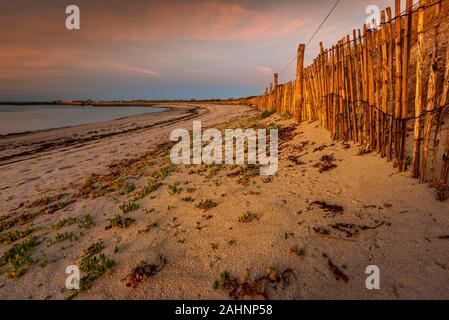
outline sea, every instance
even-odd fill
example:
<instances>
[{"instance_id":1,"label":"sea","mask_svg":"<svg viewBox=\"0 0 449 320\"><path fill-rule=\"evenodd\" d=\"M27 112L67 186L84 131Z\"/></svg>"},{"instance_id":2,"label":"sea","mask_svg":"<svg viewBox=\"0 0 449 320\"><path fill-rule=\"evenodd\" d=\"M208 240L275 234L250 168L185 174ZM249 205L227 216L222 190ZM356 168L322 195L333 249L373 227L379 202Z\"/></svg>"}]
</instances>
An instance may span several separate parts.
<instances>
[{"instance_id":1,"label":"sea","mask_svg":"<svg viewBox=\"0 0 449 320\"><path fill-rule=\"evenodd\" d=\"M166 111L170 108L159 106L78 106L56 105L43 105L0 105L0 135L27 132L80 125L83 124L107 121L118 119L135 115Z\"/></svg>"}]
</instances>

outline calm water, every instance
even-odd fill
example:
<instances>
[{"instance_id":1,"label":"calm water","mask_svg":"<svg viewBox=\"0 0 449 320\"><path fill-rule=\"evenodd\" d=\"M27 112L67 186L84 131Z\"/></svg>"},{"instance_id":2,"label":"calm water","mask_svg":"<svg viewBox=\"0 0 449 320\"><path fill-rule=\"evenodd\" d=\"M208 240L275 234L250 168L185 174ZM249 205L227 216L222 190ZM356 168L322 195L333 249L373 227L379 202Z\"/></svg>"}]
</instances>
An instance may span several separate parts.
<instances>
[{"instance_id":1,"label":"calm water","mask_svg":"<svg viewBox=\"0 0 449 320\"><path fill-rule=\"evenodd\" d=\"M5 134L65 127L89 123L112 120L139 114L158 112L167 110L167 108L161 107L141 107L137 106L109 107L77 106L34 105L0 105L0 135Z\"/></svg>"}]
</instances>

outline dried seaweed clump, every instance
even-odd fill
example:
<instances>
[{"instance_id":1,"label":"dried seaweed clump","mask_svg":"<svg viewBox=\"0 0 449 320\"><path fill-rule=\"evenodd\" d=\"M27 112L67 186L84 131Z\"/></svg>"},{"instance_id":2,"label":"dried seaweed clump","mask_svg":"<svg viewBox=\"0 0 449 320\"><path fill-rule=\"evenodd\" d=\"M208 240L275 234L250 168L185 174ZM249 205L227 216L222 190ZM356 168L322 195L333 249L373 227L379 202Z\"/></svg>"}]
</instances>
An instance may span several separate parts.
<instances>
[{"instance_id":1,"label":"dried seaweed clump","mask_svg":"<svg viewBox=\"0 0 449 320\"><path fill-rule=\"evenodd\" d=\"M127 287L137 288L138 284L143 282L144 280L153 276L160 272L167 262L166 258L159 256L160 261L159 264L150 264L145 261L141 261L131 272L125 279Z\"/></svg>"},{"instance_id":2,"label":"dried seaweed clump","mask_svg":"<svg viewBox=\"0 0 449 320\"><path fill-rule=\"evenodd\" d=\"M318 205L320 209L321 209L328 214L326 216L330 215L334 216L337 214L342 214L344 210L342 206L334 204L329 204L324 201L315 201L310 204L312 205Z\"/></svg>"},{"instance_id":3,"label":"dried seaweed clump","mask_svg":"<svg viewBox=\"0 0 449 320\"><path fill-rule=\"evenodd\" d=\"M320 174L321 173L329 171L332 169L336 168L338 166L334 163L336 160L334 156L335 155L323 155L320 159L320 161L315 164L314 167L319 169Z\"/></svg>"},{"instance_id":4,"label":"dried seaweed clump","mask_svg":"<svg viewBox=\"0 0 449 320\"><path fill-rule=\"evenodd\" d=\"M228 291L229 297L238 300L250 298L255 298L259 299L262 298L267 300L269 299L268 292L269 287L270 288L277 291L279 284L284 288L288 287L292 276L296 278L292 269L285 269L283 272L279 273L273 268L271 267L267 269L266 274L250 281L247 276L242 281L231 276L229 272L225 271L220 274L220 278L214 281L213 289L218 290L224 290Z\"/></svg>"}]
</instances>

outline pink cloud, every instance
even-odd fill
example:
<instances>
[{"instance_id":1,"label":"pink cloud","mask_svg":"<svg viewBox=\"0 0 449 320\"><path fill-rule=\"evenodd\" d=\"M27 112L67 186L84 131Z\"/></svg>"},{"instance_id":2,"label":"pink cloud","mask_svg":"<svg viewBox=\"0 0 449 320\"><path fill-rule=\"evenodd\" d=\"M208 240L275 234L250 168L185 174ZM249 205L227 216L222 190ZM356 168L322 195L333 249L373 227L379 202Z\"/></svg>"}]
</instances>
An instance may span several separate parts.
<instances>
[{"instance_id":1,"label":"pink cloud","mask_svg":"<svg viewBox=\"0 0 449 320\"><path fill-rule=\"evenodd\" d=\"M10 47L4 47L0 49L0 79L17 79L43 77L49 77L64 76L74 70L84 70L91 71L95 70L137 74L149 77L158 77L159 73L150 69L131 65L125 62L100 59L86 55L81 52L66 51L59 49L42 49L12 46Z\"/></svg>"},{"instance_id":2,"label":"pink cloud","mask_svg":"<svg viewBox=\"0 0 449 320\"><path fill-rule=\"evenodd\" d=\"M109 6L105 6L99 2L87 2L82 5L82 26L77 39L87 40L95 44L106 42L132 42L136 43L172 39L212 41L210 40L224 40L228 41L268 39L291 35L300 31L301 27L307 22L305 18L291 18L283 13L271 11L256 10L242 4L232 3L224 1L173 1L159 2L147 1L134 6L127 3L115 2ZM60 18L54 8L49 9L45 20L42 15L30 13L24 13L19 16L0 16L4 20L5 24L13 26L8 34L1 36L9 39L32 38L33 32L38 25L39 34L45 36L44 42L65 42L63 38L73 38L73 34L68 33L60 22Z\"/></svg>"},{"instance_id":3,"label":"pink cloud","mask_svg":"<svg viewBox=\"0 0 449 320\"><path fill-rule=\"evenodd\" d=\"M200 40L256 40L262 38L266 40L269 39L289 35L298 31L301 26L305 25L305 20L299 18L292 20L285 16L274 13L269 13L251 10L241 5L215 2L213 2L192 8L194 13L187 18L188 21L184 21L181 17L175 17L171 20L179 22L172 26L179 31L185 29L184 37ZM185 28L185 24L194 26L190 30ZM181 10L170 14L181 14Z\"/></svg>"},{"instance_id":4,"label":"pink cloud","mask_svg":"<svg viewBox=\"0 0 449 320\"><path fill-rule=\"evenodd\" d=\"M106 62L101 62L100 65L104 66L107 68L111 67L112 69L128 71L128 72L135 73L150 77L158 77L159 73L149 69L138 67L122 63L110 62L104 61Z\"/></svg>"},{"instance_id":5,"label":"pink cloud","mask_svg":"<svg viewBox=\"0 0 449 320\"><path fill-rule=\"evenodd\" d=\"M265 74L271 74L269 75L273 74L273 70L269 67L263 66L256 66L256 68L260 73Z\"/></svg>"}]
</instances>

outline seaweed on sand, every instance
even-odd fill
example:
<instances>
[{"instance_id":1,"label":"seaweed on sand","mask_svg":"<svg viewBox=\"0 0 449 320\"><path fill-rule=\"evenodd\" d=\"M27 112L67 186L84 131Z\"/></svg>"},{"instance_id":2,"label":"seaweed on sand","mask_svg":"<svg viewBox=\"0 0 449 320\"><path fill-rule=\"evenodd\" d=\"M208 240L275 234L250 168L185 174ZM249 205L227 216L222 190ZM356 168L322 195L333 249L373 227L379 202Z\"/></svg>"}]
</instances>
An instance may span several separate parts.
<instances>
[{"instance_id":1,"label":"seaweed on sand","mask_svg":"<svg viewBox=\"0 0 449 320\"><path fill-rule=\"evenodd\" d=\"M276 290L279 284L284 288L288 287L292 276L296 278L292 269L285 269L283 272L279 273L273 268L271 267L267 269L266 274L255 279L251 280L246 277L242 280L232 277L229 272L225 271L221 273L219 279L215 280L213 285L213 289L218 290L227 290L229 297L237 300L249 298L262 298L267 300L269 299L268 290L269 288Z\"/></svg>"},{"instance_id":2,"label":"seaweed on sand","mask_svg":"<svg viewBox=\"0 0 449 320\"><path fill-rule=\"evenodd\" d=\"M149 278L155 275L163 269L167 262L167 259L159 255L159 264L150 264L145 261L141 261L131 272L124 280L126 280L126 286L128 287L137 288L138 284L143 282L144 280Z\"/></svg>"}]
</instances>

